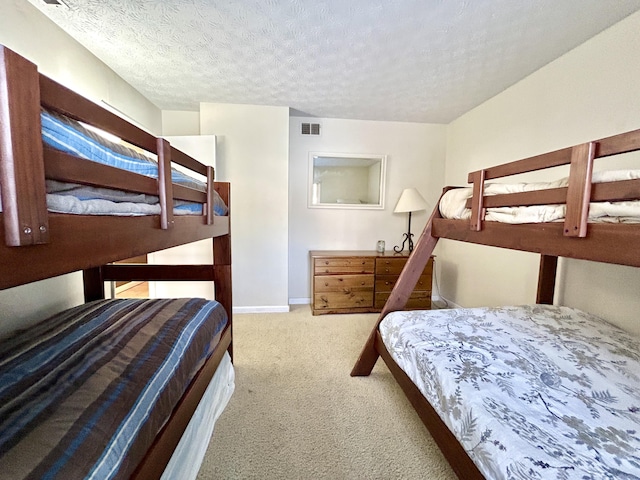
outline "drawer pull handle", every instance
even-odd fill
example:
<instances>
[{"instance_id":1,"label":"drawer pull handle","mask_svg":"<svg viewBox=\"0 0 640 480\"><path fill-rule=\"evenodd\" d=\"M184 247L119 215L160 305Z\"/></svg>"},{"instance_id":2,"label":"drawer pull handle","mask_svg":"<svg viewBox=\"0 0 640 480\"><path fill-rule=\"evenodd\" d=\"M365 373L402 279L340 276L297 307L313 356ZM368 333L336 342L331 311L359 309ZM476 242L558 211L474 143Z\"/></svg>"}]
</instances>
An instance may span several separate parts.
<instances>
[{"instance_id":1,"label":"drawer pull handle","mask_svg":"<svg viewBox=\"0 0 640 480\"><path fill-rule=\"evenodd\" d=\"M325 286L329 286L329 283L327 282L325 282Z\"/></svg>"},{"instance_id":2,"label":"drawer pull handle","mask_svg":"<svg viewBox=\"0 0 640 480\"><path fill-rule=\"evenodd\" d=\"M387 281L386 280L385 285L390 285L390 283L391 282Z\"/></svg>"},{"instance_id":3,"label":"drawer pull handle","mask_svg":"<svg viewBox=\"0 0 640 480\"><path fill-rule=\"evenodd\" d=\"M364 287L365 283L364 280L363 282L362 280L361 285L363 285Z\"/></svg>"}]
</instances>

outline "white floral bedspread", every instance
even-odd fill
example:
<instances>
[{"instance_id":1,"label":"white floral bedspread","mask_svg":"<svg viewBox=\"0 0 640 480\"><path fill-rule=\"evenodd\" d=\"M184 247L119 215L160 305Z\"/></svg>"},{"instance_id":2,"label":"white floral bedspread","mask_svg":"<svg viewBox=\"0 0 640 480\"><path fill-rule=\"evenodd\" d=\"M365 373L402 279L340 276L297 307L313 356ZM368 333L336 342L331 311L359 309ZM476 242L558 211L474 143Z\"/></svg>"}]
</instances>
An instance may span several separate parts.
<instances>
[{"instance_id":1,"label":"white floral bedspread","mask_svg":"<svg viewBox=\"0 0 640 480\"><path fill-rule=\"evenodd\" d=\"M387 316L380 325L380 332L391 355L418 387L461 443L486 478L495 479L640 479L640 340L590 314L564 307L533 305L533 306L396 312Z\"/></svg>"}]
</instances>

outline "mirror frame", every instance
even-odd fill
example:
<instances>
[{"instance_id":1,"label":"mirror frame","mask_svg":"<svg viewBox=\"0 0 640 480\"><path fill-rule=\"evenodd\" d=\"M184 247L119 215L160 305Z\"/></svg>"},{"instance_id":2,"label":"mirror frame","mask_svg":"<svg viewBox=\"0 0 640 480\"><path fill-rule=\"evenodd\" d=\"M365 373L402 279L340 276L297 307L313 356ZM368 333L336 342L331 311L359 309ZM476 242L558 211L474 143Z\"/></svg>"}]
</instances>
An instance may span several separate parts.
<instances>
[{"instance_id":1,"label":"mirror frame","mask_svg":"<svg viewBox=\"0 0 640 480\"><path fill-rule=\"evenodd\" d=\"M316 152L309 152L309 169L307 191L308 195L307 208L344 209L384 210L385 201L386 169L387 156L378 154L352 154L338 153ZM345 160L345 163L351 163L355 160L372 160L380 162L380 175L378 189L378 194L379 202L375 204L351 203L314 203L314 171L315 165L313 161L319 157L324 157L338 161Z\"/></svg>"}]
</instances>

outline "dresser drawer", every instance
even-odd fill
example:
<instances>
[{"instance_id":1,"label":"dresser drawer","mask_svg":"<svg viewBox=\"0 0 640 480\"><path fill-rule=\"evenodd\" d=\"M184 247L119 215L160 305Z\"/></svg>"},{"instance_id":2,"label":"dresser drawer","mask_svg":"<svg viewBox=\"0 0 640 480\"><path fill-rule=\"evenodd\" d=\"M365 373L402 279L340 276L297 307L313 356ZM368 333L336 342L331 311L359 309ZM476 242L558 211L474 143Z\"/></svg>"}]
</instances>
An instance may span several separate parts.
<instances>
[{"instance_id":1,"label":"dresser drawer","mask_svg":"<svg viewBox=\"0 0 640 480\"><path fill-rule=\"evenodd\" d=\"M406 263L407 257L399 258L388 257L390 258L376 258L375 271L376 275L399 275L402 271ZM432 261L429 260L423 271L423 275L432 275Z\"/></svg>"},{"instance_id":2,"label":"dresser drawer","mask_svg":"<svg viewBox=\"0 0 640 480\"><path fill-rule=\"evenodd\" d=\"M322 275L314 277L314 292L325 292L346 291L369 290L373 288L374 284L374 278L373 274L368 274L362 275L358 274L356 275Z\"/></svg>"},{"instance_id":3,"label":"dresser drawer","mask_svg":"<svg viewBox=\"0 0 640 480\"><path fill-rule=\"evenodd\" d=\"M398 275L375 275L375 292L390 292L393 288L399 277ZM432 276L423 274L419 278L414 291L431 291L432 287Z\"/></svg>"},{"instance_id":4,"label":"dresser drawer","mask_svg":"<svg viewBox=\"0 0 640 480\"><path fill-rule=\"evenodd\" d=\"M313 308L316 310L327 310L351 308L373 308L373 290L361 291L354 290L338 292L321 292L314 294L314 301Z\"/></svg>"},{"instance_id":5,"label":"dresser drawer","mask_svg":"<svg viewBox=\"0 0 640 480\"><path fill-rule=\"evenodd\" d=\"M375 265L375 258L351 257L336 257L334 258L318 258L314 259L314 275L349 273L374 273Z\"/></svg>"},{"instance_id":6,"label":"dresser drawer","mask_svg":"<svg viewBox=\"0 0 640 480\"><path fill-rule=\"evenodd\" d=\"M400 274L406 263L407 258L377 258L376 263L375 270L377 275L396 275Z\"/></svg>"},{"instance_id":7,"label":"dresser drawer","mask_svg":"<svg viewBox=\"0 0 640 480\"><path fill-rule=\"evenodd\" d=\"M414 291L411 295L406 305L405 309L431 309L431 291ZM388 298L389 298L390 292L385 292L377 293L376 291L375 298L375 309L382 309Z\"/></svg>"}]
</instances>

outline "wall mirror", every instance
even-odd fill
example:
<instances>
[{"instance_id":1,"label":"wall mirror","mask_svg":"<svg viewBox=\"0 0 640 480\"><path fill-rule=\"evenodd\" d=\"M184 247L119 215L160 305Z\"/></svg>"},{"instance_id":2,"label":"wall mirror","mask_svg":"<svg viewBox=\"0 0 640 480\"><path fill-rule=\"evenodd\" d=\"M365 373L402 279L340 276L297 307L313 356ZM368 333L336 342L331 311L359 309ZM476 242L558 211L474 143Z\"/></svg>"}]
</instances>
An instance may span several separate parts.
<instances>
[{"instance_id":1,"label":"wall mirror","mask_svg":"<svg viewBox=\"0 0 640 480\"><path fill-rule=\"evenodd\" d=\"M386 155L350 154L338 154L310 152L309 159L308 207L315 208L384 209L384 195L386 160Z\"/></svg>"}]
</instances>

